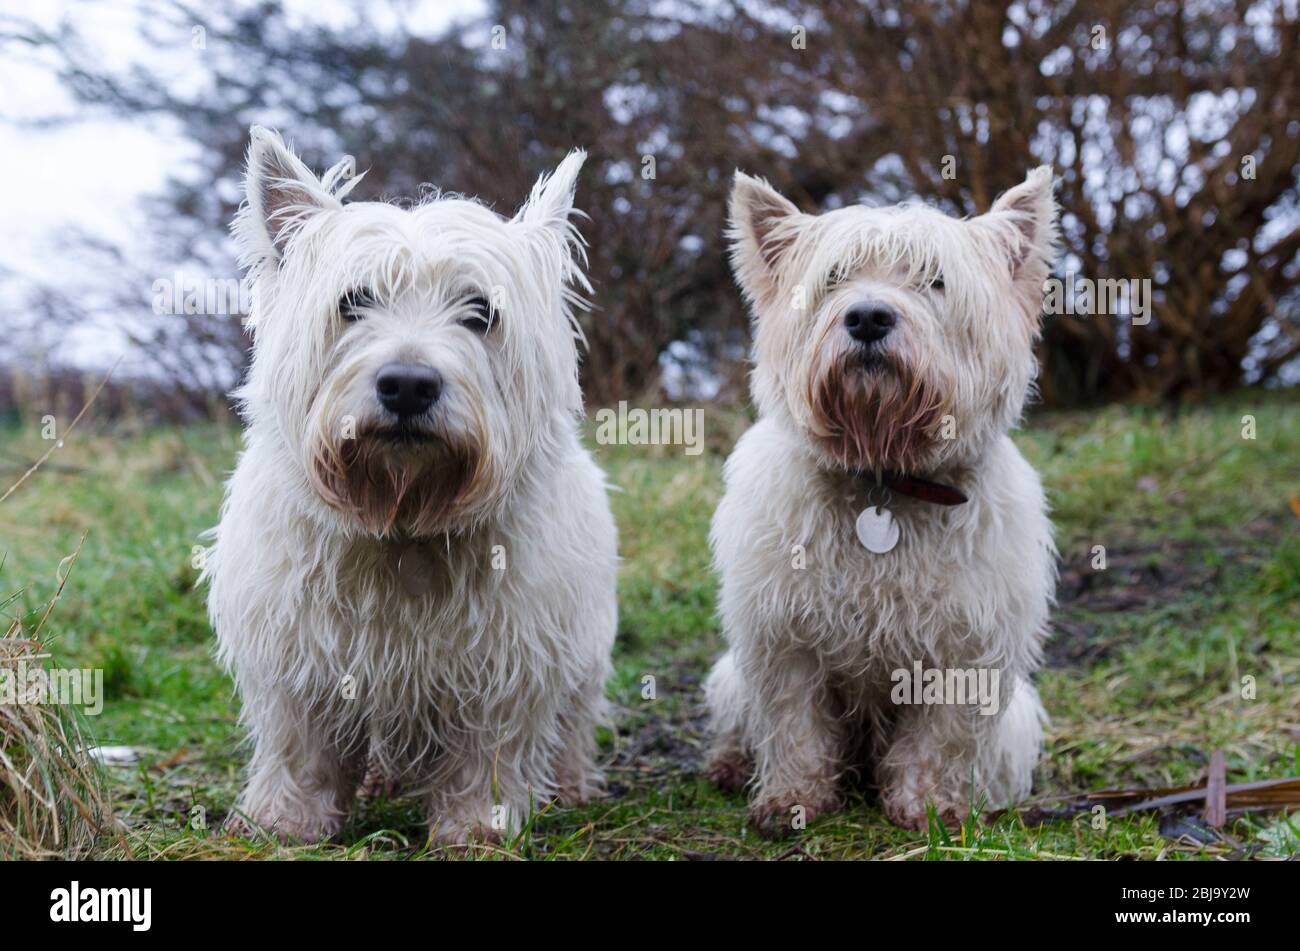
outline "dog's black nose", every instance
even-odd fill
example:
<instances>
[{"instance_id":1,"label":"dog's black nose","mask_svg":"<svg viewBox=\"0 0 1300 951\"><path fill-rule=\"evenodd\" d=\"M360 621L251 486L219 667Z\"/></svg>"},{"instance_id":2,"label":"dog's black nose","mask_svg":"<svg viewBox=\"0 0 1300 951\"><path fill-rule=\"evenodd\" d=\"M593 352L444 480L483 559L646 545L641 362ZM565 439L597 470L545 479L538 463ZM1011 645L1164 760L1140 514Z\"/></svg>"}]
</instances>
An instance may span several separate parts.
<instances>
[{"instance_id":1,"label":"dog's black nose","mask_svg":"<svg viewBox=\"0 0 1300 951\"><path fill-rule=\"evenodd\" d=\"M439 373L431 367L413 364L394 364L386 365L380 369L376 377L376 389L379 400L386 409L401 417L415 416L424 412L440 397L443 382Z\"/></svg>"},{"instance_id":2,"label":"dog's black nose","mask_svg":"<svg viewBox=\"0 0 1300 951\"><path fill-rule=\"evenodd\" d=\"M880 305L873 304L857 306L849 310L844 316L844 325L851 337L861 343L872 343L885 337L898 322L898 315L893 309Z\"/></svg>"}]
</instances>

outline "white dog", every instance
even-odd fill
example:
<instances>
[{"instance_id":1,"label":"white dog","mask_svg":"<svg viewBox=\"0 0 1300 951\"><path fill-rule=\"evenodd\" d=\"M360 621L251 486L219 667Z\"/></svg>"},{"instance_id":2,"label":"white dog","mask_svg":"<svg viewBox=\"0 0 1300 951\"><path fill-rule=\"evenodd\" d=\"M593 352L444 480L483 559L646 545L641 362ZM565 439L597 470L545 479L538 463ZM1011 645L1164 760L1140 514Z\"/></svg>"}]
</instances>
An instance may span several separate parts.
<instances>
[{"instance_id":1,"label":"white dog","mask_svg":"<svg viewBox=\"0 0 1300 951\"><path fill-rule=\"evenodd\" d=\"M998 200L989 213L963 222L922 206L848 207L817 216L804 214L764 182L738 173L731 202L733 266L754 314L757 358L751 386L760 415L727 462L725 495L714 518L712 541L721 581L720 612L729 650L718 662L706 686L716 739L709 771L717 783L734 788L752 777L756 788L750 816L761 831L777 835L841 804L844 775L871 772L889 818L908 827L924 826L929 804L950 824L983 797L1005 804L1027 794L1041 743L1042 710L1032 681L1054 591L1055 553L1041 482L1007 436L1032 388L1043 285L1054 253L1057 220L1051 171L1043 166ZM994 695L974 703L963 685L993 686Z\"/></svg>"},{"instance_id":2,"label":"white dog","mask_svg":"<svg viewBox=\"0 0 1300 951\"><path fill-rule=\"evenodd\" d=\"M252 129L245 201L233 228L254 284L252 369L239 394L247 420L246 447L233 474L206 567L220 657L234 675L254 749L240 808L248 818L286 837L313 840L339 832L368 759L383 777L424 798L433 836L444 843L511 834L538 802L554 796L578 802L597 790L594 729L605 712L604 689L616 624L616 537L602 473L579 443L575 305L585 284L581 240L569 219L583 152L572 152L511 220L470 199L437 196L412 208L341 200L352 186L344 160L319 181L272 131Z\"/></svg>"}]
</instances>

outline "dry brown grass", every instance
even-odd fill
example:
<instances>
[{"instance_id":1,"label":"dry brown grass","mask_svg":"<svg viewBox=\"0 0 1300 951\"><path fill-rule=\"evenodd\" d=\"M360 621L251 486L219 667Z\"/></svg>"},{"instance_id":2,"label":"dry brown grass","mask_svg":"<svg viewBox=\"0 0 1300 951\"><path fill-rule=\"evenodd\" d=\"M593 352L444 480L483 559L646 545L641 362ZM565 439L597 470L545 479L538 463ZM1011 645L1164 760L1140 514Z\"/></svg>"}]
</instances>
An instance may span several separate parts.
<instances>
[{"instance_id":1,"label":"dry brown grass","mask_svg":"<svg viewBox=\"0 0 1300 951\"><path fill-rule=\"evenodd\" d=\"M105 796L97 763L88 755L76 717L57 704L0 704L0 858L72 858L87 855L100 833L111 824L111 806ZM49 660L38 641L21 637L17 621L5 637L0 638L0 667L16 671L24 660L28 670Z\"/></svg>"},{"instance_id":2,"label":"dry brown grass","mask_svg":"<svg viewBox=\"0 0 1300 951\"><path fill-rule=\"evenodd\" d=\"M89 754L75 713L56 703L27 701L16 695L17 703L0 702L0 858L42 859L87 857L101 834L113 825L112 811L99 766ZM59 586L30 632L20 616L13 619L0 642L0 673L14 685L15 692L25 689L33 669L47 670L50 656L41 639L41 631L61 593L77 553L70 557Z\"/></svg>"}]
</instances>

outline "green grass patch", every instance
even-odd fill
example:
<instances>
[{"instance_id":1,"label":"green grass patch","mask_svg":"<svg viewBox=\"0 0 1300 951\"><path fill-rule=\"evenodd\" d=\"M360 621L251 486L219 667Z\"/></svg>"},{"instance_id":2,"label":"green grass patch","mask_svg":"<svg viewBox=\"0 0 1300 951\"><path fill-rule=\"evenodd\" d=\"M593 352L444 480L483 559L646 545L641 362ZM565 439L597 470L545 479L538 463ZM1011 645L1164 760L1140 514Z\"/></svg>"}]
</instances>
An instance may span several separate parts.
<instances>
[{"instance_id":1,"label":"green grass patch","mask_svg":"<svg viewBox=\"0 0 1300 951\"><path fill-rule=\"evenodd\" d=\"M594 447L616 490L611 497L620 533L620 621L611 691L620 715L604 737L611 795L582 809L546 808L512 843L463 851L430 848L417 804L403 800L367 802L352 818L341 844L294 847L223 837L218 826L238 792L243 759L232 684L216 666L195 560L201 532L216 521L222 484L238 453L238 432L224 425L148 430L100 427L88 420L0 510L0 598L10 619L39 617L56 586L59 567L85 534L84 547L47 629L59 665L103 668L107 695L104 712L88 724L99 743L137 749L140 762L108 769L126 839L104 840L105 857L214 857L409 858L472 855L484 858L825 858L976 859L1278 856L1294 853L1297 840L1276 817L1234 818L1225 838L1180 836L1153 814L1113 820L1096 829L1091 815L1027 821L1028 808L993 817L978 808L960 831L907 832L890 825L872 800L858 800L787 842L765 843L746 826L744 798L720 794L698 776L704 746L701 683L720 647L707 535L727 446L718 438L696 458L668 448ZM1035 416L1015 438L1044 477L1063 555L1055 638L1040 683L1053 722L1034 794L1043 798L1121 785L1167 785L1198 779L1211 750L1225 750L1231 781L1300 773L1300 516L1300 412L1287 395L1249 394L1215 406L1169 411L1119 408ZM35 424L0 431L5 487L48 448ZM743 414L706 409L706 436L740 431ZM1246 415L1254 418L1255 439L1242 438ZM1100 545L1107 568L1093 567Z\"/></svg>"}]
</instances>

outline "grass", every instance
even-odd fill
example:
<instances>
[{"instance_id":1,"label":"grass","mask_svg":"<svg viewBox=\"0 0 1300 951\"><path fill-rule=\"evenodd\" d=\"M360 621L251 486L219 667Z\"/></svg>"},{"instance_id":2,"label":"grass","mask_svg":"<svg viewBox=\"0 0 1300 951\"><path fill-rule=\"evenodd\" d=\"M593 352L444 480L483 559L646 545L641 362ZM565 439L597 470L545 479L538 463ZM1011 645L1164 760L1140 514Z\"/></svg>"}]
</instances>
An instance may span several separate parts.
<instances>
[{"instance_id":1,"label":"grass","mask_svg":"<svg viewBox=\"0 0 1300 951\"><path fill-rule=\"evenodd\" d=\"M292 847L224 837L218 827L237 795L243 758L231 685L216 666L195 564L199 533L215 521L223 479L236 457L238 433L223 426L144 430L85 421L39 472L0 507L0 592L9 618L33 623L55 592L57 568L86 534L83 548L46 630L46 644L61 665L104 669L105 710L88 725L99 743L135 748L138 763L109 768L109 785L125 835L103 835L97 853L109 858L408 858L470 854L488 858L866 858L919 859L1279 857L1300 849L1300 821L1271 816L1234 817L1221 835L1156 814L1116 818L1095 829L1092 814L1055 818L1032 807L994 816L977 807L960 831L895 829L869 799L815 823L793 840L770 844L746 828L743 798L716 792L698 776L704 742L700 682L720 648L707 539L726 447L714 434L738 430L735 413L706 412L710 452L689 458L672 449L596 447L618 491L611 497L621 534L620 623L611 693L620 714L604 741L611 795L583 809L548 808L503 847L452 851L428 847L417 805L405 800L370 802L356 813L341 844ZM1138 409L1039 415L1016 438L1047 484L1063 559L1055 635L1039 685L1053 720L1034 792L1043 798L1117 786L1168 785L1199 779L1212 749L1225 751L1230 782L1300 774L1300 417L1294 395L1248 394L1217 406L1172 412ZM0 430L0 459L6 485L49 446L36 424ZM1242 439L1244 415L1255 417L1256 439ZM1105 549L1106 570L1092 568L1098 545ZM655 699L642 699L650 676Z\"/></svg>"},{"instance_id":2,"label":"grass","mask_svg":"<svg viewBox=\"0 0 1300 951\"><path fill-rule=\"evenodd\" d=\"M17 701L20 690L25 700L49 682L42 677L49 669L49 655L43 650L42 629L51 612L47 609L28 627L21 618L13 617L0 641L0 672L5 678L6 693L0 700L0 858L93 857L100 833L109 827L111 811L101 768L88 753L78 709L56 704ZM56 586L49 608L57 601L60 592Z\"/></svg>"}]
</instances>

